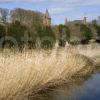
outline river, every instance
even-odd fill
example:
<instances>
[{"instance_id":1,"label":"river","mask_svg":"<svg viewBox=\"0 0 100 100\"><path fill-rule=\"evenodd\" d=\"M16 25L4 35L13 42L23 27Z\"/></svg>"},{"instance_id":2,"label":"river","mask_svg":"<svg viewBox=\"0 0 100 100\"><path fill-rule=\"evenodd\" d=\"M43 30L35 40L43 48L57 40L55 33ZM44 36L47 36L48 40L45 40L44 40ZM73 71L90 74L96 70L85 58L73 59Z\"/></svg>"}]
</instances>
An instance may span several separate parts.
<instances>
[{"instance_id":1,"label":"river","mask_svg":"<svg viewBox=\"0 0 100 100\"><path fill-rule=\"evenodd\" d=\"M100 73L96 73L90 76L89 76L83 78L75 79L67 83L60 86L58 86L55 88L51 88L47 90L43 91L39 94L33 99L31 100L100 100Z\"/></svg>"}]
</instances>

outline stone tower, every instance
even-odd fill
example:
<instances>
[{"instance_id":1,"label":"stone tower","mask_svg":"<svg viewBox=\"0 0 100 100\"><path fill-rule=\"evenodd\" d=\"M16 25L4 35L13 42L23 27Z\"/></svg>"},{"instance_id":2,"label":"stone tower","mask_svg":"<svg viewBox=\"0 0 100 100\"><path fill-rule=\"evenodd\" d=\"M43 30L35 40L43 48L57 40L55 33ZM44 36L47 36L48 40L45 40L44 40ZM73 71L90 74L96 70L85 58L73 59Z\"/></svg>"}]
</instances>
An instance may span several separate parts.
<instances>
[{"instance_id":1,"label":"stone tower","mask_svg":"<svg viewBox=\"0 0 100 100\"><path fill-rule=\"evenodd\" d=\"M43 24L48 27L52 26L51 25L51 18L47 9L46 10L46 11L43 17Z\"/></svg>"},{"instance_id":2,"label":"stone tower","mask_svg":"<svg viewBox=\"0 0 100 100\"><path fill-rule=\"evenodd\" d=\"M99 15L97 22L98 25L100 25L100 17Z\"/></svg>"},{"instance_id":3,"label":"stone tower","mask_svg":"<svg viewBox=\"0 0 100 100\"><path fill-rule=\"evenodd\" d=\"M65 22L65 23L63 24L68 25L68 21L66 17Z\"/></svg>"},{"instance_id":4,"label":"stone tower","mask_svg":"<svg viewBox=\"0 0 100 100\"><path fill-rule=\"evenodd\" d=\"M83 24L87 24L87 17L84 17L83 20Z\"/></svg>"},{"instance_id":5,"label":"stone tower","mask_svg":"<svg viewBox=\"0 0 100 100\"><path fill-rule=\"evenodd\" d=\"M2 22L2 15L0 11L0 22Z\"/></svg>"}]
</instances>

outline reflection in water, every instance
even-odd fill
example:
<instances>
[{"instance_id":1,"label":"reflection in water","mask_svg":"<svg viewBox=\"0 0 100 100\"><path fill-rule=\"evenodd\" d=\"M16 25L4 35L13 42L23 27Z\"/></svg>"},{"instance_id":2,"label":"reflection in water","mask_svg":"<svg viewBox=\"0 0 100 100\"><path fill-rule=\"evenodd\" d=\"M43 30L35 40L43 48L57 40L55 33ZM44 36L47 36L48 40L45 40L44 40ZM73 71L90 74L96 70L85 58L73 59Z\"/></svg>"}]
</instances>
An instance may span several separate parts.
<instances>
[{"instance_id":1,"label":"reflection in water","mask_svg":"<svg viewBox=\"0 0 100 100\"><path fill-rule=\"evenodd\" d=\"M85 83L81 92L80 97L79 95L79 100L100 100L100 74L96 74L94 75L93 76L93 77L87 81Z\"/></svg>"},{"instance_id":2,"label":"reflection in water","mask_svg":"<svg viewBox=\"0 0 100 100\"><path fill-rule=\"evenodd\" d=\"M86 78L82 78L70 81L69 83L62 85L52 89L49 89L45 91L43 91L35 97L33 98L35 99L31 98L29 99L32 100L100 100L100 74L97 74L93 75L90 79L86 80Z\"/></svg>"}]
</instances>

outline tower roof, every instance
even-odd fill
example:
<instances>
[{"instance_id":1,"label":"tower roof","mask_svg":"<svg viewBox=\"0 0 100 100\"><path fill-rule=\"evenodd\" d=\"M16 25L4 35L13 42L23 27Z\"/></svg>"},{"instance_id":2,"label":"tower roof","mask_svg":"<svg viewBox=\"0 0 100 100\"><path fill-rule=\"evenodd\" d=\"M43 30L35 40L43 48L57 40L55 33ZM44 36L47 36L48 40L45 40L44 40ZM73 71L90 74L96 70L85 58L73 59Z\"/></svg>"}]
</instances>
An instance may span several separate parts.
<instances>
[{"instance_id":1,"label":"tower roof","mask_svg":"<svg viewBox=\"0 0 100 100\"><path fill-rule=\"evenodd\" d=\"M45 16L49 18L51 18L49 14L49 12L47 8L46 11Z\"/></svg>"}]
</instances>

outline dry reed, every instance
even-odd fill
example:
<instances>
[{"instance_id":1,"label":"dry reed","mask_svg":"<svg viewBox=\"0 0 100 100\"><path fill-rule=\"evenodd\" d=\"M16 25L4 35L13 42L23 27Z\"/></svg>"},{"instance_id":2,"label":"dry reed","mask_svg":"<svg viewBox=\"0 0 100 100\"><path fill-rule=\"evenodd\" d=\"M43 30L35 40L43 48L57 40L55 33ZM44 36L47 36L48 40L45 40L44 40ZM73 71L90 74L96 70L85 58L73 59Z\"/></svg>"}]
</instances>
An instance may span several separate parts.
<instances>
[{"instance_id":1,"label":"dry reed","mask_svg":"<svg viewBox=\"0 0 100 100\"><path fill-rule=\"evenodd\" d=\"M24 97L25 92L28 96L30 92L28 91L37 91L37 90L42 88L47 84L51 82L53 85L56 81L57 80L66 80L70 79L70 77L78 73L78 75L81 74L86 74L87 72L91 72L93 65L91 61L87 58L86 57L79 54L78 53L76 49L71 49L69 46L66 50L66 48L60 49L55 48L52 50L45 51L43 50L36 50L28 51L21 53L17 52L14 54L10 53L4 54L6 53L1 53L0 56L0 100L27 100L25 96ZM24 98L24 99L22 98L23 96ZM22 97L20 96L23 95Z\"/></svg>"}]
</instances>

